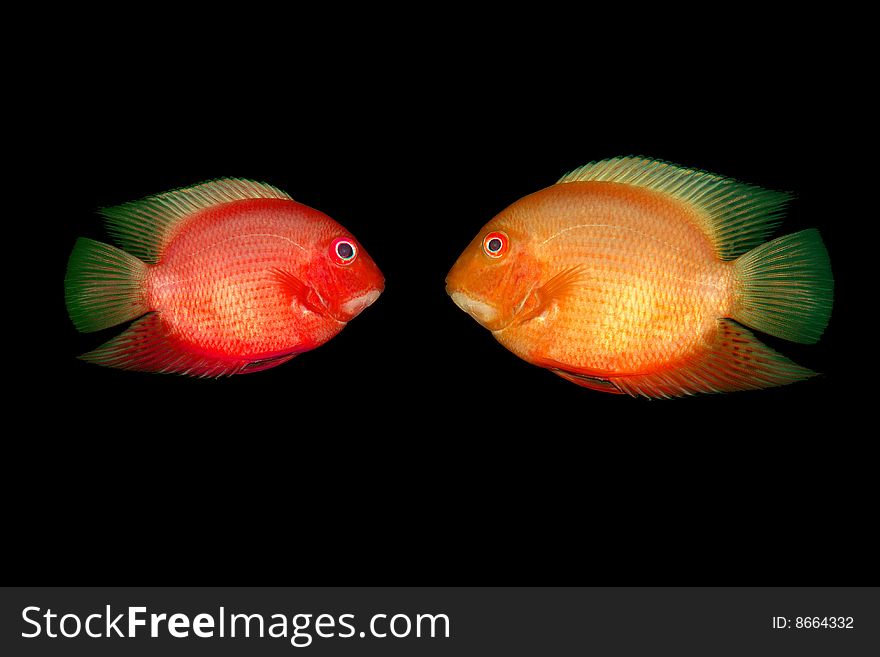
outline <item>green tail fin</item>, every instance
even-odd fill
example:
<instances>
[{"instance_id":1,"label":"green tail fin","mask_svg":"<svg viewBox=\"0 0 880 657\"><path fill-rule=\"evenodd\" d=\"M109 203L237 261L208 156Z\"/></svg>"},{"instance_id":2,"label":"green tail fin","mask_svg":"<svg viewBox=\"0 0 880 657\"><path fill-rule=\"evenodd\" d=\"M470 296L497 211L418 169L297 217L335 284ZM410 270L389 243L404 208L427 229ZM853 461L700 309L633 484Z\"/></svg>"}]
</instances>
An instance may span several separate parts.
<instances>
[{"instance_id":1,"label":"green tail fin","mask_svg":"<svg viewBox=\"0 0 880 657\"><path fill-rule=\"evenodd\" d=\"M761 245L740 257L735 263L738 293L732 318L753 328L778 337L801 343L816 343L828 324L832 308L834 283L827 251L817 230L809 229L781 237Z\"/></svg>"},{"instance_id":2,"label":"green tail fin","mask_svg":"<svg viewBox=\"0 0 880 657\"><path fill-rule=\"evenodd\" d=\"M147 265L129 254L112 246L86 238L78 238L69 260L65 281L65 298L69 316L78 330L84 332L94 332L138 317L149 311L146 303L144 285L147 272Z\"/></svg>"}]
</instances>

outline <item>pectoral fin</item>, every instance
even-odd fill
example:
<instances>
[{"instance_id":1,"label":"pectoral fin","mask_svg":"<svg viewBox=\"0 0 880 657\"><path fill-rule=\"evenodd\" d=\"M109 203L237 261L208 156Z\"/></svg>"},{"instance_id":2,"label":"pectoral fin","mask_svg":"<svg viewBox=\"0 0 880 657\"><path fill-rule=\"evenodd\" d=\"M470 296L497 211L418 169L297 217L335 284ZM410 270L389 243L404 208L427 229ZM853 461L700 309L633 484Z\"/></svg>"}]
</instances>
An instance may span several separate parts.
<instances>
[{"instance_id":1,"label":"pectoral fin","mask_svg":"<svg viewBox=\"0 0 880 657\"><path fill-rule=\"evenodd\" d=\"M326 313L326 306L321 298L313 288L289 271L280 269L272 269L271 274L274 280L281 285L286 292L301 305L316 313Z\"/></svg>"},{"instance_id":2,"label":"pectoral fin","mask_svg":"<svg viewBox=\"0 0 880 657\"><path fill-rule=\"evenodd\" d=\"M585 270L580 266L575 266L561 271L550 279L542 286L533 291L526 301L521 321L526 321L542 315L555 304L576 293L577 288L586 281Z\"/></svg>"},{"instance_id":3,"label":"pectoral fin","mask_svg":"<svg viewBox=\"0 0 880 657\"><path fill-rule=\"evenodd\" d=\"M583 387L603 392L615 394L624 394L619 388L609 381L603 379L554 368L551 371L562 378Z\"/></svg>"}]
</instances>

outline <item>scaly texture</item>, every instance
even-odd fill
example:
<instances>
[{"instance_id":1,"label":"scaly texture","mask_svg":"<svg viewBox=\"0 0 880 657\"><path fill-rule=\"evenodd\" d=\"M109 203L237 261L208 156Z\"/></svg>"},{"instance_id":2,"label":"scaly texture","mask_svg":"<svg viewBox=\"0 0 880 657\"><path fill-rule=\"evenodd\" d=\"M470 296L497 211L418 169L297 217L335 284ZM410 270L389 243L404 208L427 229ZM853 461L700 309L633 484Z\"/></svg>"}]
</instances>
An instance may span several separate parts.
<instances>
[{"instance_id":1,"label":"scaly texture","mask_svg":"<svg viewBox=\"0 0 880 657\"><path fill-rule=\"evenodd\" d=\"M549 273L578 266L583 271L577 293L559 301L544 320L516 324L495 333L500 342L529 361L546 360L565 363L568 368L603 374L646 372L685 355L714 331L716 318L724 316L729 302L730 264L717 260L710 238L702 232L687 206L650 190L614 183L571 183L552 187L522 199L499 223L523 232L529 224L534 252Z\"/></svg>"},{"instance_id":2,"label":"scaly texture","mask_svg":"<svg viewBox=\"0 0 880 657\"><path fill-rule=\"evenodd\" d=\"M83 356L86 361L121 369L180 373L196 376L219 376L268 369L322 344L338 333L346 323L377 298L385 281L375 264L344 228L322 213L294 201L272 186L227 178L104 210L112 233L120 243L149 264L117 248L89 240L79 240L71 257L65 289L71 317L80 330L97 330L147 314L114 339ZM339 263L332 246L341 240L348 243L352 258Z\"/></svg>"},{"instance_id":3,"label":"scaly texture","mask_svg":"<svg viewBox=\"0 0 880 657\"><path fill-rule=\"evenodd\" d=\"M330 317L312 312L304 312L279 281L275 270L285 270L304 280L310 278L308 246L316 230L319 238L330 239L334 229L330 224L325 228L307 213L319 214L292 201L274 200L251 200L222 205L199 213L184 226L165 250L162 261L152 272L148 284L149 305L158 311L177 337L212 353L255 355L280 352L293 346L310 349L326 341L341 329L342 325Z\"/></svg>"},{"instance_id":4,"label":"scaly texture","mask_svg":"<svg viewBox=\"0 0 880 657\"><path fill-rule=\"evenodd\" d=\"M643 158L626 157L592 163L567 174L557 184L518 200L491 220L464 251L447 277L447 290L454 302L492 332L499 342L519 356L581 386L603 391L662 398L704 392L725 392L781 385L807 378L813 374L760 343L752 334L729 318L791 340L814 342L825 328L832 308L833 281L826 251L816 231L806 231L762 244L778 222L787 194L767 191L708 173ZM486 236L494 236L495 253L486 253Z\"/></svg>"}]
</instances>

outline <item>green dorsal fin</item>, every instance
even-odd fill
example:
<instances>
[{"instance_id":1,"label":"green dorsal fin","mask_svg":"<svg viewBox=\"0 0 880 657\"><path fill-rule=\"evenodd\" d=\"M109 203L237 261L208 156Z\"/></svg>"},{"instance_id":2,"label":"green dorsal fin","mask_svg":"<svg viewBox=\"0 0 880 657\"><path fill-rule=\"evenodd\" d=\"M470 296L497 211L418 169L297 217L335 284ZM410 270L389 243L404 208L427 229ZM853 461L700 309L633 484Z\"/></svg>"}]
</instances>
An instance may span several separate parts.
<instances>
[{"instance_id":1,"label":"green dorsal fin","mask_svg":"<svg viewBox=\"0 0 880 657\"><path fill-rule=\"evenodd\" d=\"M702 227L713 241L718 257L730 261L764 242L780 221L786 203L791 197L788 193L766 190L696 169L687 169L673 164L644 157L631 157L614 158L590 163L563 176L557 183L592 181L607 181L644 187L668 194L694 207L701 218Z\"/></svg>"},{"instance_id":2,"label":"green dorsal fin","mask_svg":"<svg viewBox=\"0 0 880 657\"><path fill-rule=\"evenodd\" d=\"M181 220L202 209L239 200L258 198L291 199L288 195L273 186L245 179L225 178L167 192L101 210L106 219L108 230L121 248L144 261L151 263L157 262L172 230Z\"/></svg>"}]
</instances>

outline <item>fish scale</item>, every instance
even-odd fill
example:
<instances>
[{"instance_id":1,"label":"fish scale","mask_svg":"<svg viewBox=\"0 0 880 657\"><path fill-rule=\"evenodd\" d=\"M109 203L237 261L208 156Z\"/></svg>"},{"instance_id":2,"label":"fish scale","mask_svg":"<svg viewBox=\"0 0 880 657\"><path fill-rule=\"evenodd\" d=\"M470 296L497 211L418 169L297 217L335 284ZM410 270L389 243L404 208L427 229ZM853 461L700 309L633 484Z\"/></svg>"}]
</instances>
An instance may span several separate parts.
<instances>
[{"instance_id":1,"label":"fish scale","mask_svg":"<svg viewBox=\"0 0 880 657\"><path fill-rule=\"evenodd\" d=\"M814 374L760 343L742 324L797 342L816 342L830 319L833 296L833 279L827 253L817 231L807 230L766 242L789 196L699 171L641 157L624 157L591 163L563 177L557 184L518 200L491 220L465 250L447 276L447 290L456 303L492 332L500 343L524 360L550 369L573 383L605 391L657 397L761 388L799 381ZM485 251L486 235L496 235L502 246L496 254Z\"/></svg>"},{"instance_id":2,"label":"fish scale","mask_svg":"<svg viewBox=\"0 0 880 657\"><path fill-rule=\"evenodd\" d=\"M163 277L171 282L156 290L152 298L156 310L177 319L174 326L191 340L205 343L210 349L267 353L283 350L290 340L303 343L305 335L313 335L316 342L322 342L324 335L333 331L321 318L300 318L289 311L289 301L282 287L274 284L268 274L273 268L290 267L289 263L297 261L298 249L287 240L304 240L291 228L276 236L265 234L266 219L282 225L298 225L282 214L274 213L264 217L258 210L248 217L245 210L232 208L238 215L235 221L225 223L223 214L214 213L199 220L208 226L217 226L213 231L199 231L198 221L191 229L192 240L183 235L167 250L161 266ZM193 312L185 319L178 313L180 308L192 308ZM306 273L298 265L293 272L302 277ZM183 281L184 285L175 285L176 280Z\"/></svg>"},{"instance_id":3,"label":"fish scale","mask_svg":"<svg viewBox=\"0 0 880 657\"><path fill-rule=\"evenodd\" d=\"M347 231L323 213L298 203L273 186L238 179L222 179L104 210L109 230L122 249L80 238L70 259L65 285L68 311L79 330L97 330L140 317L126 332L81 358L98 364L125 369L217 376L267 369L328 341L380 294L385 284L380 271ZM344 259L334 247L340 240L349 247Z\"/></svg>"},{"instance_id":4,"label":"fish scale","mask_svg":"<svg viewBox=\"0 0 880 657\"><path fill-rule=\"evenodd\" d=\"M547 358L579 368L626 373L642 372L677 356L714 328L714 320L722 312L729 265L715 259L709 238L684 219L675 220L674 212L685 214L688 208L676 208L674 201L659 200L649 191L613 183L577 183L552 187L529 197L529 210L557 217L534 236L537 257L553 263L555 268L581 267L593 285L559 301L559 314L552 335L529 323L502 330L495 335L503 345L528 359Z\"/></svg>"}]
</instances>

